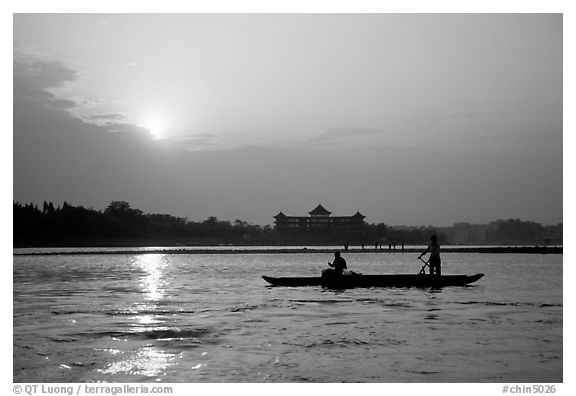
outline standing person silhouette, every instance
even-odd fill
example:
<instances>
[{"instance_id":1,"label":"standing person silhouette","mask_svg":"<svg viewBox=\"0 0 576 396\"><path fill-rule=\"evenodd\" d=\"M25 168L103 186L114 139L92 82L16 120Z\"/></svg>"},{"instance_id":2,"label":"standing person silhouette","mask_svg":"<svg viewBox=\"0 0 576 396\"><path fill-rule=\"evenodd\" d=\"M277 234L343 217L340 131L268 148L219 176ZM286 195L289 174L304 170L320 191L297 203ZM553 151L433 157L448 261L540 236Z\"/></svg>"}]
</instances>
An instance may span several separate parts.
<instances>
[{"instance_id":1,"label":"standing person silhouette","mask_svg":"<svg viewBox=\"0 0 576 396\"><path fill-rule=\"evenodd\" d=\"M423 253L422 252L418 258L420 260L422 256L429 252L430 254L429 262L428 262L431 275L436 275L440 276L441 274L440 244L438 244L436 235L431 235L431 242Z\"/></svg>"}]
</instances>

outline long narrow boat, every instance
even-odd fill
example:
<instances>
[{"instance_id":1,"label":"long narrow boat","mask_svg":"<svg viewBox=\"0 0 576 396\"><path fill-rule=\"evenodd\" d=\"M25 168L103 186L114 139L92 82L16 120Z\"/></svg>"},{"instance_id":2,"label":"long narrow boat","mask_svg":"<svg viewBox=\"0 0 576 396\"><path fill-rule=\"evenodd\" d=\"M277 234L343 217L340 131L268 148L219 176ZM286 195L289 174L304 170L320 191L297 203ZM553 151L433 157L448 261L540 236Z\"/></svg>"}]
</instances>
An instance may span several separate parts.
<instances>
[{"instance_id":1,"label":"long narrow boat","mask_svg":"<svg viewBox=\"0 0 576 396\"><path fill-rule=\"evenodd\" d=\"M306 286L321 286L331 288L377 287L434 287L457 286L464 286L475 282L485 275L481 273L471 275L443 275L439 276L424 274L399 274L377 275L366 275L358 274L333 277L276 277L262 276L263 279L274 286L289 286L293 287Z\"/></svg>"}]
</instances>

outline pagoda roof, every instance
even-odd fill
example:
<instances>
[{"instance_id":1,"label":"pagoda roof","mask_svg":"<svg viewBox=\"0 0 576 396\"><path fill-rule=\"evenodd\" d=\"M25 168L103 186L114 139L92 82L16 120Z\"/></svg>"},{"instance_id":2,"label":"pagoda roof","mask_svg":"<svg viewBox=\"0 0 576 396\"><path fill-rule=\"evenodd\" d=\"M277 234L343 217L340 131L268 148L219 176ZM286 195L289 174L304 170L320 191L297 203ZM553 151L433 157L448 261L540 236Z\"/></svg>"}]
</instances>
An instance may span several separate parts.
<instances>
[{"instance_id":1,"label":"pagoda roof","mask_svg":"<svg viewBox=\"0 0 576 396\"><path fill-rule=\"evenodd\" d=\"M352 217L358 217L362 218L362 219L366 217L367 216L362 215L358 210Z\"/></svg>"},{"instance_id":2,"label":"pagoda roof","mask_svg":"<svg viewBox=\"0 0 576 396\"><path fill-rule=\"evenodd\" d=\"M317 207L308 213L311 215L329 215L333 212L331 212L326 209L320 204Z\"/></svg>"},{"instance_id":3,"label":"pagoda roof","mask_svg":"<svg viewBox=\"0 0 576 396\"><path fill-rule=\"evenodd\" d=\"M281 211L275 216L273 217L275 218L286 218L287 216Z\"/></svg>"}]
</instances>

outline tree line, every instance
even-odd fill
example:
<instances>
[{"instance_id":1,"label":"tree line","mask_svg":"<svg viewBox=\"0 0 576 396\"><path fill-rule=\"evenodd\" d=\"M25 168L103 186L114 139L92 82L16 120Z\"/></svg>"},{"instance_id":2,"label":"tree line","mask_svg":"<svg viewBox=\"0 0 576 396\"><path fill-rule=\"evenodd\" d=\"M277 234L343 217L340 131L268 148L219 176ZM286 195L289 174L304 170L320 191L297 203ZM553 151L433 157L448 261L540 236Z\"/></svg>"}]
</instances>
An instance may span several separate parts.
<instances>
[{"instance_id":1,"label":"tree line","mask_svg":"<svg viewBox=\"0 0 576 396\"><path fill-rule=\"evenodd\" d=\"M325 244L340 245L347 243L354 245L364 244L368 247L408 244L424 244L428 242L431 234L436 234L441 244L453 243L453 229L431 227L391 227L383 223L375 224L366 224L361 229L320 233L282 233L269 226L254 225L238 219L233 222L220 220L215 217L209 217L205 220L197 222L166 214L147 214L124 201L113 201L103 210L99 210L71 205L65 202L62 206L56 206L51 202L44 202L41 208L31 203L25 204L13 202L13 226L14 246L28 246L70 243L78 240L78 244L90 242L96 244L104 242L122 244L129 240L141 240L143 244L156 240L169 244L215 244L219 243L276 245L297 244ZM540 240L547 230L540 224L513 219L491 222L487 228L488 242L497 243L517 242L530 243Z\"/></svg>"},{"instance_id":2,"label":"tree line","mask_svg":"<svg viewBox=\"0 0 576 396\"><path fill-rule=\"evenodd\" d=\"M262 227L237 220L233 223L218 220L215 216L200 222L193 222L186 219L165 214L145 214L141 210L131 207L129 203L124 201L113 201L103 210L96 210L79 206L74 206L65 202L62 206L55 207L52 203L44 202L41 209L36 205L13 202L13 228L15 242L29 239L42 238L56 239L93 238L136 238L161 239L181 237L204 238L240 239L268 232L270 227Z\"/></svg>"}]
</instances>

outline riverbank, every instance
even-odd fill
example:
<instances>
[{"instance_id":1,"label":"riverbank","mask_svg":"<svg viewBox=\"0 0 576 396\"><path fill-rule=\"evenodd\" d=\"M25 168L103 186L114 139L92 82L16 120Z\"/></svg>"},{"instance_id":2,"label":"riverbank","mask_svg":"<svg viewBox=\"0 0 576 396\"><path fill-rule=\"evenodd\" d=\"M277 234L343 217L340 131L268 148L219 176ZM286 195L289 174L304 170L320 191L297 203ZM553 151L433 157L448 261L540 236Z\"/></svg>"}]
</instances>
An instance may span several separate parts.
<instances>
[{"instance_id":1,"label":"riverbank","mask_svg":"<svg viewBox=\"0 0 576 396\"><path fill-rule=\"evenodd\" d=\"M310 248L304 247L300 248L288 247L262 247L258 248L248 247L205 247L193 248L189 247L175 248L158 248L152 247L139 249L109 249L103 248L99 249L65 250L47 250L23 249L14 251L12 255L19 256L42 255L83 255L100 254L115 255L138 254L194 254L198 255L207 254L315 254L330 254L334 252L334 247L316 247ZM442 253L496 253L500 254L504 253L511 254L517 253L526 254L563 254L563 247L557 247L535 246L531 247L525 246L451 246L442 248ZM347 250L339 249L344 254L357 254L370 253L393 254L422 253L422 248L408 247L403 250L399 248L395 249L351 248Z\"/></svg>"}]
</instances>

